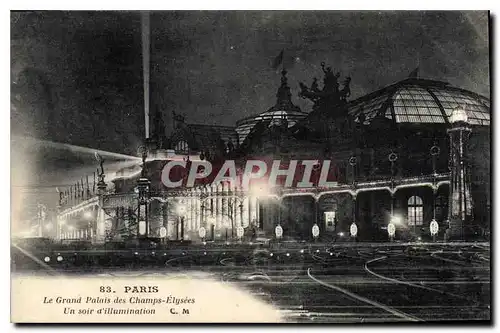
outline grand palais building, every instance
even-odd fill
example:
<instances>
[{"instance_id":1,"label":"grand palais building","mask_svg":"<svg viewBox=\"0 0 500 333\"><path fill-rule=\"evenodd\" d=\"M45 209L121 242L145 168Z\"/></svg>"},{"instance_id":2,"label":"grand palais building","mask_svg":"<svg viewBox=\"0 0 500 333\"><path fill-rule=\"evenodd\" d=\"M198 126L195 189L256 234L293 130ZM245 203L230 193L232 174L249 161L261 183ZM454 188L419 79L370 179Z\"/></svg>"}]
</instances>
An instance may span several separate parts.
<instances>
[{"instance_id":1,"label":"grand palais building","mask_svg":"<svg viewBox=\"0 0 500 333\"><path fill-rule=\"evenodd\" d=\"M252 241L258 238L275 239L277 226L281 227L280 239L292 241L310 241L316 238L320 241L374 241L431 239L430 224L435 221L439 227L433 240L466 239L490 229L490 102L488 98L444 82L411 77L350 101L349 78L338 82L339 77L327 69L322 83L315 82L310 87L302 84L299 96L291 96L286 70L281 72L281 85L277 85L276 104L236 123L233 127L186 123L183 117L176 113L173 133L167 137L161 115L157 112L151 115L151 134L147 141L142 166L123 170L114 175L107 174L105 162L96 189L93 193L65 190L61 192L58 216L58 239L89 239L94 243L142 239L182 240L194 242L205 241ZM249 159L332 161L331 170L335 184L326 188L318 186L305 187L263 186L246 189L227 183L204 182L193 187L168 188L161 182L162 172L168 163L181 160L188 164L199 159L219 164L226 160L234 160L239 170ZM313 103L312 110L302 110L294 104L294 98L309 98ZM389 238L388 224L395 226L395 233ZM181 170L176 173L181 179L188 175ZM312 233L314 225L319 232ZM353 224L356 231L352 237Z\"/></svg>"}]
</instances>

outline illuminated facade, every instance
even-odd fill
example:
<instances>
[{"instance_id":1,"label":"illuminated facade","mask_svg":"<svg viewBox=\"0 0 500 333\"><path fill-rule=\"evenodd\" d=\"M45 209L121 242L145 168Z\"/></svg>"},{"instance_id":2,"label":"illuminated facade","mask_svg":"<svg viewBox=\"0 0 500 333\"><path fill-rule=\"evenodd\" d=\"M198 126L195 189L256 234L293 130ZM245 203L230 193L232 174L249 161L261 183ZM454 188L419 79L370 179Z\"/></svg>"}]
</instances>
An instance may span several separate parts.
<instances>
[{"instance_id":1,"label":"illuminated facade","mask_svg":"<svg viewBox=\"0 0 500 333\"><path fill-rule=\"evenodd\" d=\"M312 112L306 113L293 104L285 72L283 72L275 106L264 112L242 120L232 127L187 124L181 116L175 115L175 132L167 139L162 126L155 126L160 130L149 143L149 151L142 169L124 170L105 188L101 182L100 194L74 205L61 205L59 219L64 222L59 236L66 239L68 220L82 220L79 216L87 210L93 211L92 230L76 234L95 241L134 239L142 237L175 240L228 240L236 238L238 227L243 227L245 241L262 237L273 238L276 225L282 226L284 239L312 240L311 228L317 223L322 241L331 241L348 235L354 223L358 241L388 241L387 226L391 221L396 227L396 239L411 240L430 237L429 226L433 219L439 223L439 238L468 238L472 226L489 229L490 207L490 104L487 98L439 81L409 78L352 101L348 101L350 77L344 81L344 88L340 89L332 73L326 70L322 90L315 80L310 88L301 83L301 97L310 99L314 104ZM240 169L247 159L294 160L331 160L336 184L332 187L295 188L255 186L246 191L229 183L207 183L192 188L168 189L161 181L163 167L170 161L179 160L192 161L202 159L216 164L233 159ZM88 224L80 223L79 230L89 230ZM187 173L177 175L184 179Z\"/></svg>"}]
</instances>

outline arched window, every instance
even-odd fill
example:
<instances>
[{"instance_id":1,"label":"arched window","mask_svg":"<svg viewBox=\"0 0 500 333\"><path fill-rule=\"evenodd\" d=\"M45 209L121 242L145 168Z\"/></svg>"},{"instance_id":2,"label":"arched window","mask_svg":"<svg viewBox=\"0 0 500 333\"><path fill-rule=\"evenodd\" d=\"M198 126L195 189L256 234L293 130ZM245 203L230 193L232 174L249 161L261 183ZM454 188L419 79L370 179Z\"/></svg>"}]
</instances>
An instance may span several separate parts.
<instances>
[{"instance_id":1,"label":"arched window","mask_svg":"<svg viewBox=\"0 0 500 333\"><path fill-rule=\"evenodd\" d=\"M423 223L423 203L422 199L418 196L413 196L409 198L408 203L408 224L409 226L418 225L422 225Z\"/></svg>"},{"instance_id":2,"label":"arched window","mask_svg":"<svg viewBox=\"0 0 500 333\"><path fill-rule=\"evenodd\" d=\"M177 153L184 154L188 154L189 152L189 147L187 142L185 141L180 141L176 144L175 148L175 152Z\"/></svg>"}]
</instances>

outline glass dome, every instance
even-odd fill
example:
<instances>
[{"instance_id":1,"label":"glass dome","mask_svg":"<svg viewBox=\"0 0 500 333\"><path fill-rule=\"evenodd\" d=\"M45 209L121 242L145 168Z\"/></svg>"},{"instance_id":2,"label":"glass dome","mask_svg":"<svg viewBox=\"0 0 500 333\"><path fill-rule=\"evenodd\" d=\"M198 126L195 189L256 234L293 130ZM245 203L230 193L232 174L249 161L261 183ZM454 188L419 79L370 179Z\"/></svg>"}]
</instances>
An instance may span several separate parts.
<instances>
[{"instance_id":1,"label":"glass dome","mask_svg":"<svg viewBox=\"0 0 500 333\"><path fill-rule=\"evenodd\" d=\"M237 122L236 132L238 133L239 142L240 146L245 140L248 135L254 128L258 124L263 124L268 127L274 125L280 124L285 119L288 123L288 127L292 127L300 120L306 117L308 114L297 110L291 111L275 110L271 109L258 115L246 118L241 120Z\"/></svg>"},{"instance_id":2,"label":"glass dome","mask_svg":"<svg viewBox=\"0 0 500 333\"><path fill-rule=\"evenodd\" d=\"M284 69L281 73L281 85L278 89L276 96L277 97L276 104L265 112L241 120L237 122L236 132L238 133L239 141L239 145L243 144L248 135L259 125L258 128L262 128L262 126L269 127L275 125L279 125L286 121L288 127L295 125L300 120L306 117L307 113L302 112L300 108L292 103L290 89L288 85L286 75L287 73Z\"/></svg>"},{"instance_id":3,"label":"glass dome","mask_svg":"<svg viewBox=\"0 0 500 333\"><path fill-rule=\"evenodd\" d=\"M398 123L449 123L453 110L458 107L463 109L467 114L468 122L473 125L490 125L490 103L488 98L469 91L453 87L444 82L412 78L400 82L360 98L349 103L348 110L349 114L357 117L364 112L365 120L369 122L373 118L382 116L391 119Z\"/></svg>"}]
</instances>

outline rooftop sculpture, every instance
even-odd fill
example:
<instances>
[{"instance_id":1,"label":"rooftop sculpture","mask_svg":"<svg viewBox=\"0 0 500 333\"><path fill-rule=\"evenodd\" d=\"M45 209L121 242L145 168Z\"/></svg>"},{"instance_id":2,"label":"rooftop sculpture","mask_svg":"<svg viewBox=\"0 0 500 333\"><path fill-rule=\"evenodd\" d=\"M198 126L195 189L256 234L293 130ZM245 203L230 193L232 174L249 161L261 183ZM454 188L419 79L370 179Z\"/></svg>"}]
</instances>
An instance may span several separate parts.
<instances>
[{"instance_id":1,"label":"rooftop sculpture","mask_svg":"<svg viewBox=\"0 0 500 333\"><path fill-rule=\"evenodd\" d=\"M313 82L309 88L302 82L299 83L301 90L299 93L300 97L311 100L314 103L313 110L321 109L326 107L330 108L336 105L341 105L346 103L347 99L351 95L350 86L351 78L347 76L344 80L342 89L340 89L339 84L340 72L334 73L331 67L325 67L325 63L323 62L320 64L324 74L323 87L321 90L319 87L317 78L313 78Z\"/></svg>"}]
</instances>

